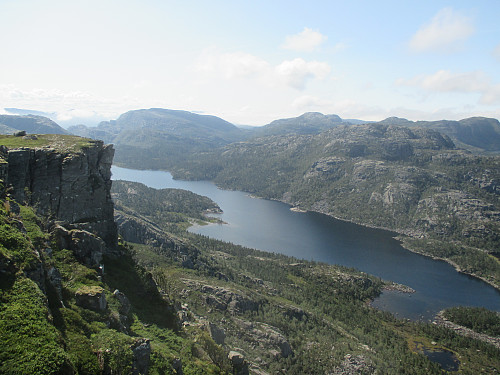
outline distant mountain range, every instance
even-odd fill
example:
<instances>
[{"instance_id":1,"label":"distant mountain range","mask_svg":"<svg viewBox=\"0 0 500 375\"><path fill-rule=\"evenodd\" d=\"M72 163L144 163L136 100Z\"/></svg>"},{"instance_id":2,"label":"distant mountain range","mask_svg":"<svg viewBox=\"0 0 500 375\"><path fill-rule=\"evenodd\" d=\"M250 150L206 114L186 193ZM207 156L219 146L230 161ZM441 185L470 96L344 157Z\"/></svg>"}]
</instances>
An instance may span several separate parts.
<instances>
[{"instance_id":1,"label":"distant mountain range","mask_svg":"<svg viewBox=\"0 0 500 375\"><path fill-rule=\"evenodd\" d=\"M65 111L62 117L60 113L52 112L47 112L35 110L28 109L14 108L4 108L7 114L18 115L34 115L46 117L56 122L63 127L66 128L70 126L74 126L76 124L86 124L89 126L95 126L101 122L108 119L103 116L95 112L91 114L87 114L84 116L76 110L69 110Z\"/></svg>"},{"instance_id":2,"label":"distant mountain range","mask_svg":"<svg viewBox=\"0 0 500 375\"><path fill-rule=\"evenodd\" d=\"M25 131L32 134L70 134L69 132L58 125L58 124L46 117L35 115L27 115L23 116L19 115L0 115L0 134L12 134L19 131Z\"/></svg>"},{"instance_id":3,"label":"distant mountain range","mask_svg":"<svg viewBox=\"0 0 500 375\"><path fill-rule=\"evenodd\" d=\"M266 125L257 127L237 127L224 120L214 116L199 115L191 112L153 108L131 111L120 116L117 120L102 122L96 127L76 126L68 128L70 132L79 135L102 139L116 144L131 145L144 144L136 138L138 132L145 138L150 133L157 137L162 137L189 138L199 146L209 148L218 147L225 144L257 137L264 137L274 135L299 134L317 134L328 129L341 125L349 125L367 123L377 123L353 119L343 119L334 114L326 115L316 112L309 112L297 117L276 120ZM403 118L391 117L378 123L409 127L419 127L436 130L448 136L460 147L477 152L500 152L500 124L497 119L481 117L474 117L456 121L445 120L435 121L411 121Z\"/></svg>"},{"instance_id":4,"label":"distant mountain range","mask_svg":"<svg viewBox=\"0 0 500 375\"><path fill-rule=\"evenodd\" d=\"M297 117L276 120L264 126L254 127L238 127L216 116L201 115L192 112L157 108L135 110L124 113L115 120L101 122L97 127L82 125L72 126L65 130L52 120L40 115L45 112L8 108L9 111L21 114L32 113L26 116L16 115L0 115L0 133L7 134L20 130L25 130L30 133L50 133L65 134L69 133L96 139L117 145L117 163L121 160L121 149L133 150L140 149L142 153L154 150L150 157L162 159L165 151L168 158L176 158L185 152L209 150L234 142L242 141L253 138L292 134L303 135L308 134L312 135L340 125L351 125L365 123L377 123L353 119L343 119L334 114L326 115L316 112L309 112ZM419 127L435 130L450 137L457 146L478 153L500 153L500 122L495 118L475 117L454 121L447 120L433 121L412 121L402 118L390 117L378 123L386 125L394 125L414 128Z\"/></svg>"},{"instance_id":5,"label":"distant mountain range","mask_svg":"<svg viewBox=\"0 0 500 375\"><path fill-rule=\"evenodd\" d=\"M500 279L500 269L494 268L488 254L498 256L500 225L498 220L500 183L500 158L481 155L500 153L500 123L496 119L477 117L455 121L413 121L392 117L376 123L354 124L337 116L318 113L306 113L298 117L278 120L261 127L242 129L218 117L196 114L192 112L154 108L130 111L111 121L102 122L96 127L78 126L68 129L73 133L115 144L115 165L132 168L169 170L176 178L212 180L222 187L246 191L262 197L281 200L304 209L313 210L366 225L388 228L409 236L404 244L414 250L458 263L464 272L479 275L497 286ZM11 133L13 129L35 133L64 131L48 118L31 116L1 116L0 121ZM466 251L466 262L458 256Z\"/></svg>"},{"instance_id":6,"label":"distant mountain range","mask_svg":"<svg viewBox=\"0 0 500 375\"><path fill-rule=\"evenodd\" d=\"M201 115L186 111L151 108L131 111L124 113L116 120L102 122L96 127L77 126L68 128L73 134L93 138L97 138L116 145L116 152L115 161L119 164L126 164L138 167L142 164L141 160L151 160L150 168L162 168L173 165L190 153L210 150L245 138L247 132L224 120L214 116Z\"/></svg>"},{"instance_id":7,"label":"distant mountain range","mask_svg":"<svg viewBox=\"0 0 500 375\"><path fill-rule=\"evenodd\" d=\"M478 117L473 117L456 121L445 120L435 121L418 121L414 122L406 119L394 117L391 117L380 122L380 123L394 125L410 127L421 127L435 130L447 135L460 147L476 151L491 151L496 152L500 151L500 124L498 120L492 118Z\"/></svg>"}]
</instances>

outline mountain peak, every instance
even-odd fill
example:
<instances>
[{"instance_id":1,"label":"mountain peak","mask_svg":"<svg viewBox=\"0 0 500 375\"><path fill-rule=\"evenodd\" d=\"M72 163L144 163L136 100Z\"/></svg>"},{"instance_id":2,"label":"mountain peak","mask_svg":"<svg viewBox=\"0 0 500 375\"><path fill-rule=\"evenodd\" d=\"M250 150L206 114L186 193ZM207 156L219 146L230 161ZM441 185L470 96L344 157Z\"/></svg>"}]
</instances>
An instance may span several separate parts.
<instances>
[{"instance_id":1,"label":"mountain peak","mask_svg":"<svg viewBox=\"0 0 500 375\"><path fill-rule=\"evenodd\" d=\"M394 116L391 117L389 117L379 122L379 123L389 125L405 125L410 123L413 122L407 119Z\"/></svg>"}]
</instances>

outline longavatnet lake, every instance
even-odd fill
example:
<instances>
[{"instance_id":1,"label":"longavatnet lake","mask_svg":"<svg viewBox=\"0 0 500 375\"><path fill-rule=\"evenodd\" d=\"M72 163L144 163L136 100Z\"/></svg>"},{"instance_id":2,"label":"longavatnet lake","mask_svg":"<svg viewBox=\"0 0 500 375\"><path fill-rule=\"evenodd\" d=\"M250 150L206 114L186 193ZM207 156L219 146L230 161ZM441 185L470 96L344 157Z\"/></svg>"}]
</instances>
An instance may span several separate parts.
<instances>
[{"instance_id":1,"label":"longavatnet lake","mask_svg":"<svg viewBox=\"0 0 500 375\"><path fill-rule=\"evenodd\" d=\"M226 224L218 224L190 227L191 232L249 247L271 252L280 253L299 258L352 267L364 272L411 287L416 293L384 292L374 301L373 305L403 318L430 320L439 311L447 307L460 305L469 306L481 306L493 310L500 311L500 292L489 285L475 278L456 272L451 265L407 251L393 237L394 233L341 221L319 213L291 211L289 206L280 202L254 198L243 192L218 189L212 182L174 180L170 173L162 171L134 170L112 166L113 179L140 182L152 188L175 188L188 190L210 198L220 206L223 212L219 217Z\"/></svg>"}]
</instances>

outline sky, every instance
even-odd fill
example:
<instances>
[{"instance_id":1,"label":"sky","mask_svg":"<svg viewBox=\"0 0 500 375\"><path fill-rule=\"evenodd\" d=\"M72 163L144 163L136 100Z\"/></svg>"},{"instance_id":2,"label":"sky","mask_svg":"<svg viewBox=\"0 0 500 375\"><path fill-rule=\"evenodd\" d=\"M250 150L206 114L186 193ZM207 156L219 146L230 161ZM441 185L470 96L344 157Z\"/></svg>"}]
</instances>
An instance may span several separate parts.
<instances>
[{"instance_id":1,"label":"sky","mask_svg":"<svg viewBox=\"0 0 500 375\"><path fill-rule=\"evenodd\" d=\"M177 109L218 116L235 124L263 125L280 118L294 117L312 111L338 115L345 119L380 120L392 116L403 117L412 120L456 120L473 116L500 117L500 1L382 0L375 1L213 0L208 1L132 0L0 0L0 113L5 113L5 108L19 108L53 113L57 121L85 123L91 126L94 118L112 119L129 110L144 108Z\"/></svg>"}]
</instances>

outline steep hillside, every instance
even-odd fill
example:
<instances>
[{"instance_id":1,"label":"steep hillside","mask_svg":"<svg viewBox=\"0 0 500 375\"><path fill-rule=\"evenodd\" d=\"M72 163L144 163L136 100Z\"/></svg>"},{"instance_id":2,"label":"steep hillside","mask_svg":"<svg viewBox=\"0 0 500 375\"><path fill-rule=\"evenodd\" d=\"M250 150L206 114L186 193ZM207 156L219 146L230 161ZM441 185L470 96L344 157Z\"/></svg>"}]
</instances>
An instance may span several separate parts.
<instances>
[{"instance_id":1,"label":"steep hillside","mask_svg":"<svg viewBox=\"0 0 500 375\"><path fill-rule=\"evenodd\" d=\"M30 134L70 134L70 133L58 125L58 124L46 117L34 115L28 115L24 116L18 115L0 115L0 134L12 134L19 131L25 131Z\"/></svg>"},{"instance_id":2,"label":"steep hillside","mask_svg":"<svg viewBox=\"0 0 500 375\"><path fill-rule=\"evenodd\" d=\"M180 164L172 171L175 177L180 178L213 180L222 187L246 191L267 198L280 200L301 208L316 211L365 225L388 228L405 235L405 244L413 250L452 261L465 272L483 277L498 287L500 279L500 267L497 250L500 245L500 202L499 198L500 162L499 157L481 157L456 149L450 138L430 129L401 127L381 124L339 126L316 135L296 135L268 137L230 145L213 152L195 155L184 165Z\"/></svg>"},{"instance_id":3,"label":"steep hillside","mask_svg":"<svg viewBox=\"0 0 500 375\"><path fill-rule=\"evenodd\" d=\"M195 337L204 332L197 328L189 335L180 335L174 308L167 298L160 294L151 274L133 260L129 246L118 242L110 191L110 169L114 150L98 141L68 136L52 135L35 138L5 137L0 138L1 173L0 204L0 368L0 372L7 374L132 374L162 373L221 373L221 368L208 357L202 346L195 343Z\"/></svg>"}]
</instances>

